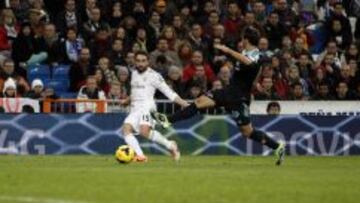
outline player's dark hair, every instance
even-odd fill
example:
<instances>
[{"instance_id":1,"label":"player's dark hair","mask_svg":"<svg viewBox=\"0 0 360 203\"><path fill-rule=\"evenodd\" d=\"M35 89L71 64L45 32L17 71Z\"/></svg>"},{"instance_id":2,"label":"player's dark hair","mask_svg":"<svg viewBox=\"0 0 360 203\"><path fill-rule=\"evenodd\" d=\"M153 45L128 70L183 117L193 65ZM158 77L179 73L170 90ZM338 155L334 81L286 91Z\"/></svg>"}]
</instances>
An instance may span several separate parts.
<instances>
[{"instance_id":1,"label":"player's dark hair","mask_svg":"<svg viewBox=\"0 0 360 203\"><path fill-rule=\"evenodd\" d=\"M244 32L243 38L248 40L249 41L251 45L256 46L257 46L260 38L259 32L254 28L248 27L250 28L246 28Z\"/></svg>"}]
</instances>

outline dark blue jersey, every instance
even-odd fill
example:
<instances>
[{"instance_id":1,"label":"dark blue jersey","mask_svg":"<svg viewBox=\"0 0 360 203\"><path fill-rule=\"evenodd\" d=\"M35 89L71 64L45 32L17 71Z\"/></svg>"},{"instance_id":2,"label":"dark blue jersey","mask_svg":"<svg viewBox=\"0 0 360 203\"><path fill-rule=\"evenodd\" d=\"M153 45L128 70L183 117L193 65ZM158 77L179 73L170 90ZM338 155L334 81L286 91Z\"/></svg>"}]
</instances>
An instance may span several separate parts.
<instances>
[{"instance_id":1,"label":"dark blue jersey","mask_svg":"<svg viewBox=\"0 0 360 203\"><path fill-rule=\"evenodd\" d=\"M260 57L260 53L258 49L253 49L255 50L247 51L243 50L242 54L248 57L252 62L252 64L248 65L242 64L244 63L237 62L234 67L234 71L231 79L229 87L233 93L234 94L234 98L243 99L250 99L251 92L255 79L256 79L261 67L259 61Z\"/></svg>"}]
</instances>

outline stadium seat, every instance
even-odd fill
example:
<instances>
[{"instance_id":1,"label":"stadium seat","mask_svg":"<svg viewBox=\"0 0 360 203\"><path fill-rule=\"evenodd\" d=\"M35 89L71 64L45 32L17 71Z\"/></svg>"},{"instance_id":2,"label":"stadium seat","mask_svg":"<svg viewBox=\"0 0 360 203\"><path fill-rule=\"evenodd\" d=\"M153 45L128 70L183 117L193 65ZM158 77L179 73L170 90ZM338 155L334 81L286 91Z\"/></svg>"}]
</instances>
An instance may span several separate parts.
<instances>
[{"instance_id":1,"label":"stadium seat","mask_svg":"<svg viewBox=\"0 0 360 203\"><path fill-rule=\"evenodd\" d=\"M75 92L61 92L63 93L59 93L60 98L67 99L73 99L77 98L77 93Z\"/></svg>"},{"instance_id":2,"label":"stadium seat","mask_svg":"<svg viewBox=\"0 0 360 203\"><path fill-rule=\"evenodd\" d=\"M50 78L50 69L48 65L32 65L28 67L27 72L27 78L30 83L35 79L38 78L42 80L43 81L49 80Z\"/></svg>"},{"instance_id":3,"label":"stadium seat","mask_svg":"<svg viewBox=\"0 0 360 203\"><path fill-rule=\"evenodd\" d=\"M68 73L69 75L70 66L68 65L59 65L55 67L54 66L52 78L58 80L68 80L69 78Z\"/></svg>"},{"instance_id":4,"label":"stadium seat","mask_svg":"<svg viewBox=\"0 0 360 203\"><path fill-rule=\"evenodd\" d=\"M49 80L47 84L47 87L53 88L57 95L58 94L61 92L67 92L69 87L69 80L63 79L51 79L53 80Z\"/></svg>"}]
</instances>

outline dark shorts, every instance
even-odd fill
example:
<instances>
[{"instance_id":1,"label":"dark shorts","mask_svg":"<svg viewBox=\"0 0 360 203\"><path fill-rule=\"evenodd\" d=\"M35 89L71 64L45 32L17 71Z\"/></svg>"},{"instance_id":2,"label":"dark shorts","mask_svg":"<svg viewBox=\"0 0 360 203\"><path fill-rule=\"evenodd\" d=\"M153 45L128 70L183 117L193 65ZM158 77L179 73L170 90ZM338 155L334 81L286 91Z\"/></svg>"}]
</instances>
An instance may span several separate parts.
<instances>
[{"instance_id":1,"label":"dark shorts","mask_svg":"<svg viewBox=\"0 0 360 203\"><path fill-rule=\"evenodd\" d=\"M207 96L214 100L216 104L216 107L224 107L226 111L226 112L236 123L239 127L242 126L247 125L251 123L250 114L250 99L242 97L239 95L234 94L234 92L228 89L222 89L224 90L219 90L213 91L208 93Z\"/></svg>"}]
</instances>

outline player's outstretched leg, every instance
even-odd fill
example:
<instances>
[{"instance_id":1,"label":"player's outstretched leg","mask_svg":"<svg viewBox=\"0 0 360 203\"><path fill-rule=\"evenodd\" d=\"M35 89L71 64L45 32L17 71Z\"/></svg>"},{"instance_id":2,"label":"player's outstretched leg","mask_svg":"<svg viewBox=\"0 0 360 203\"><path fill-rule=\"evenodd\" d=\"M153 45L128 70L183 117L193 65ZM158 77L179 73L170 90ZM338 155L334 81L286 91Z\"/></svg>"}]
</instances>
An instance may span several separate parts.
<instances>
[{"instance_id":1,"label":"player's outstretched leg","mask_svg":"<svg viewBox=\"0 0 360 203\"><path fill-rule=\"evenodd\" d=\"M124 124L122 131L123 131L123 137L126 144L132 148L133 148L136 154L134 161L141 162L145 162L148 160L146 156L144 154L137 139L132 132L133 132L131 125L127 124Z\"/></svg>"},{"instance_id":2,"label":"player's outstretched leg","mask_svg":"<svg viewBox=\"0 0 360 203\"><path fill-rule=\"evenodd\" d=\"M272 139L272 138L262 131L255 129L253 129L251 124L247 124L249 125L241 126L240 129L243 135L250 139L251 139L263 145L267 146L275 151L276 161L276 165L280 165L283 163L285 154L285 144L283 143L279 143Z\"/></svg>"},{"instance_id":3,"label":"player's outstretched leg","mask_svg":"<svg viewBox=\"0 0 360 203\"><path fill-rule=\"evenodd\" d=\"M168 117L164 114L154 111L151 112L151 115L154 120L164 128L166 128L170 127L172 123L190 118L197 114L199 110L208 108L213 107L215 106L215 102L210 98L204 95L203 95L198 98L192 104L185 108L181 110L176 112Z\"/></svg>"},{"instance_id":4,"label":"player's outstretched leg","mask_svg":"<svg viewBox=\"0 0 360 203\"><path fill-rule=\"evenodd\" d=\"M176 142L171 140L169 140L165 137L159 132L155 130L152 130L150 134L149 139L156 143L157 143L164 146L170 151L172 156L175 161L179 161L181 155Z\"/></svg>"}]
</instances>

